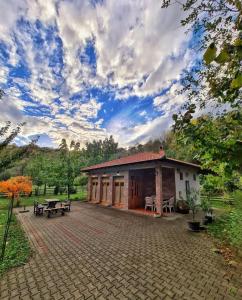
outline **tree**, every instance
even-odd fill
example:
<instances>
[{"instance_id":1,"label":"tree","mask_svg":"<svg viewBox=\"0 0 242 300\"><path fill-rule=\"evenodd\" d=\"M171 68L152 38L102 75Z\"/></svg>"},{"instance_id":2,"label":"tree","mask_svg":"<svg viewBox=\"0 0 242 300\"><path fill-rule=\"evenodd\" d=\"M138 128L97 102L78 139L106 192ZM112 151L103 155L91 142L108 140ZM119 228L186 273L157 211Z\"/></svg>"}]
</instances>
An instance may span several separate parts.
<instances>
[{"instance_id":1,"label":"tree","mask_svg":"<svg viewBox=\"0 0 242 300\"><path fill-rule=\"evenodd\" d=\"M20 132L22 127L24 126L24 123L20 124L9 133L11 124L11 122L6 122L6 124L0 128L0 138L2 138L2 140L0 143L0 172L4 171L6 168L10 166L13 161L18 159L20 157L25 153L27 149L26 147L22 147L21 149L14 149L17 150L21 150L19 151L13 151L11 156L8 155L8 151L7 147L15 138Z\"/></svg>"},{"instance_id":2,"label":"tree","mask_svg":"<svg viewBox=\"0 0 242 300\"><path fill-rule=\"evenodd\" d=\"M26 194L30 194L32 190L32 183L29 177L19 176L18 177L14 177L9 179L10 180L0 182L0 192L5 193L6 193L9 198L10 198L7 217L7 220L4 233L1 252L0 260L3 260L5 252L7 240L8 238L9 229L12 217L13 207L14 201L15 199L19 199L20 194L22 193Z\"/></svg>"},{"instance_id":3,"label":"tree","mask_svg":"<svg viewBox=\"0 0 242 300\"><path fill-rule=\"evenodd\" d=\"M186 27L196 37L195 50L203 52L203 59L196 62L194 66L186 71L181 79L182 89L176 92L183 94L186 101L182 111L173 115L174 124L173 129L176 134L178 145L186 147L192 144L192 151L195 155L195 157L202 165L202 167L212 171L219 179L221 186L225 186L227 190L233 190L238 186L237 182L241 176L241 160L237 159L241 156L241 119L242 83L242 2L237 0L185 0L183 4L178 1L162 0L162 8L168 8L171 4L180 5L184 12L185 18L181 21L181 25ZM217 113L206 113L198 115L199 110L205 108L208 112L211 104L215 105ZM217 109L223 107L222 112Z\"/></svg>"},{"instance_id":4,"label":"tree","mask_svg":"<svg viewBox=\"0 0 242 300\"><path fill-rule=\"evenodd\" d=\"M118 145L119 144L114 141L113 136L109 136L111 137L104 139L104 141L100 140L95 140L92 142L87 142L85 146L85 149L82 149L81 154L82 152L83 158L87 161L82 161L87 165L91 165L103 162L115 158L115 155L118 151Z\"/></svg>"},{"instance_id":5,"label":"tree","mask_svg":"<svg viewBox=\"0 0 242 300\"><path fill-rule=\"evenodd\" d=\"M192 120L184 126L176 128L177 143L181 146L187 147L191 146L194 158L200 162L203 168L212 171L212 173L218 177L213 182L218 182L220 187L224 186L224 190L232 191L238 188L240 179L242 172L242 122L242 110L237 111L232 111L220 116L204 115ZM211 183L211 176L207 178Z\"/></svg>"},{"instance_id":6,"label":"tree","mask_svg":"<svg viewBox=\"0 0 242 300\"><path fill-rule=\"evenodd\" d=\"M203 108L213 101L218 104L224 103L228 103L233 107L239 107L242 99L242 71L241 67L242 53L242 2L237 0L187 0L182 4L178 1L162 0L162 8L166 8L173 4L179 5L183 10L186 17L181 21L181 25L186 27L195 35L199 36L196 50L204 51L203 60L186 72L182 80L183 87L182 91L188 100L187 107L192 103Z\"/></svg>"},{"instance_id":7,"label":"tree","mask_svg":"<svg viewBox=\"0 0 242 300\"><path fill-rule=\"evenodd\" d=\"M33 151L36 152L32 154L32 158L29 161L25 169L24 173L32 178L33 182L33 184L37 187L35 191L36 196L40 195L39 194L39 189L42 184L46 184L48 176L48 172L46 155L37 150L38 151Z\"/></svg>"},{"instance_id":8,"label":"tree","mask_svg":"<svg viewBox=\"0 0 242 300\"><path fill-rule=\"evenodd\" d=\"M180 133L175 132L171 130L164 135L162 143L162 146L167 156L181 160L184 160L189 162L198 163L198 158L196 158L196 154L194 150L193 143L184 143L178 142Z\"/></svg>"},{"instance_id":9,"label":"tree","mask_svg":"<svg viewBox=\"0 0 242 300\"><path fill-rule=\"evenodd\" d=\"M59 175L62 180L62 182L66 187L67 185L67 195L68 201L70 198L70 194L74 184L74 180L76 176L80 174L81 162L80 142L71 141L69 148L65 139L62 139L62 140L59 146L59 163L60 171Z\"/></svg>"}]
</instances>

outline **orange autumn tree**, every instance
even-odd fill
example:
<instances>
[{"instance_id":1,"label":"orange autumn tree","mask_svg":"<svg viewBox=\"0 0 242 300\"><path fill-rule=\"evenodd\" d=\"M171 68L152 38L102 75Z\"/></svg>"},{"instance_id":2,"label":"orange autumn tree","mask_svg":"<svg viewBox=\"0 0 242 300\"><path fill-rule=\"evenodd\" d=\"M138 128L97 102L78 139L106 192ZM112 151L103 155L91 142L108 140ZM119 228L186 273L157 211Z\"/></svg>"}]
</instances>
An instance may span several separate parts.
<instances>
[{"instance_id":1,"label":"orange autumn tree","mask_svg":"<svg viewBox=\"0 0 242 300\"><path fill-rule=\"evenodd\" d=\"M7 243L9 229L12 217L14 199L17 199L18 202L20 194L25 194L29 195L31 193L32 189L32 182L30 178L31 177L17 176L17 177L13 177L8 180L0 182L0 192L4 193L10 198L8 210L7 219L4 234L2 243L1 248L0 260L2 261L4 257L6 247Z\"/></svg>"},{"instance_id":2,"label":"orange autumn tree","mask_svg":"<svg viewBox=\"0 0 242 300\"><path fill-rule=\"evenodd\" d=\"M22 176L15 176L17 177L13 177L5 181L0 182L0 192L4 193L10 198L16 199L17 203L16 203L18 207L19 204L19 198L20 194L22 194L29 195L32 191L32 182L30 177Z\"/></svg>"}]
</instances>

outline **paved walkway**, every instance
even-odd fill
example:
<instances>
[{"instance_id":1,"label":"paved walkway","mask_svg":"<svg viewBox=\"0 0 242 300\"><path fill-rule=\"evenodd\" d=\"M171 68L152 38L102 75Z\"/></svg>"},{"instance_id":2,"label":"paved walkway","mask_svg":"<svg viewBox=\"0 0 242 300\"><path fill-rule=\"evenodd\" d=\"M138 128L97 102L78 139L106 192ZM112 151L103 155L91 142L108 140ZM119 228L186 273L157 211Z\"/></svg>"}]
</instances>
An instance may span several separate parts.
<instances>
[{"instance_id":1,"label":"paved walkway","mask_svg":"<svg viewBox=\"0 0 242 300\"><path fill-rule=\"evenodd\" d=\"M34 255L26 265L9 271L0 281L0 299L135 299L230 299L242 299L242 290L237 289L242 286L241 277L226 266L221 256L212 252L213 244L202 234L194 234L187 231L184 218L169 221L164 218L160 219L128 213L109 208L98 207L87 203L73 205L72 211L65 216L48 219L44 217L36 217L31 213L18 215L34 246Z\"/></svg>"}]
</instances>

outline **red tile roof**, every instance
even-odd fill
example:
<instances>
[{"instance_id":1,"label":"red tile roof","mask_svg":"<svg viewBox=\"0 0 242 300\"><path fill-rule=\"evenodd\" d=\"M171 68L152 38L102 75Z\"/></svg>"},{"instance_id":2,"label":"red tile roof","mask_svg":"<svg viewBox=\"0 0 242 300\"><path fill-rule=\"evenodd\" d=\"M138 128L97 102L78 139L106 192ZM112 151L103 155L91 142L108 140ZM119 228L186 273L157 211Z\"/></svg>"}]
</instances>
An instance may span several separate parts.
<instances>
[{"instance_id":1,"label":"red tile roof","mask_svg":"<svg viewBox=\"0 0 242 300\"><path fill-rule=\"evenodd\" d=\"M88 167L82 169L82 171L86 171L103 168L108 167L123 165L137 163L155 160L158 160L162 158L165 158L165 153L162 149L159 153L147 152L139 153L125 157L109 161L95 165Z\"/></svg>"}]
</instances>

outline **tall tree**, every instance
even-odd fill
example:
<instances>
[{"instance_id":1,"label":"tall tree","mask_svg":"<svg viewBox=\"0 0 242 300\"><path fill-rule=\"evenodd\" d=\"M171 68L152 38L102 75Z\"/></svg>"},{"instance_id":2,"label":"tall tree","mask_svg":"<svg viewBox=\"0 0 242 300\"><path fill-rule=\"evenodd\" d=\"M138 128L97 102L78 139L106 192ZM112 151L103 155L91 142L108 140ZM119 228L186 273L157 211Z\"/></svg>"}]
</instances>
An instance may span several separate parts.
<instances>
[{"instance_id":1,"label":"tall tree","mask_svg":"<svg viewBox=\"0 0 242 300\"><path fill-rule=\"evenodd\" d=\"M196 47L204 53L203 60L185 73L182 81L183 87L182 91L188 100L187 107L189 108L191 103L203 108L212 101L218 104L224 103L228 103L233 107L237 107L241 104L242 98L242 71L241 67L242 55L242 2L238 0L185 0L183 4L179 1L166 0L162 0L162 8L167 8L172 5L178 5L183 9L185 18L181 20L181 25L191 30L194 34L199 33L199 38Z\"/></svg>"},{"instance_id":2,"label":"tall tree","mask_svg":"<svg viewBox=\"0 0 242 300\"><path fill-rule=\"evenodd\" d=\"M186 71L181 81L183 88L178 92L183 94L186 101L182 111L177 114L173 115L174 123L173 129L176 133L178 143L185 147L190 143L197 159L201 162L203 167L211 170L220 177L230 190L236 187L236 182L241 175L241 170L238 159L241 148L241 134L242 128L241 119L242 87L242 2L237 0L186 0L182 3L178 1L162 0L162 8L167 8L172 5L178 5L183 9L185 17L181 21L181 25L192 31L193 35L199 36L195 45L197 51L203 51L203 58L200 62L196 62L194 67ZM216 114L197 114L200 109L205 109L209 112L211 104L217 105ZM222 113L217 109L221 106L223 109Z\"/></svg>"},{"instance_id":3,"label":"tall tree","mask_svg":"<svg viewBox=\"0 0 242 300\"><path fill-rule=\"evenodd\" d=\"M60 167L60 172L59 176L63 179L63 183L67 186L67 190L68 200L70 199L70 194L74 184L74 178L78 176L80 172L81 162L80 143L79 142L71 141L69 148L65 139L62 139L62 140L59 146L59 151Z\"/></svg>"}]
</instances>

